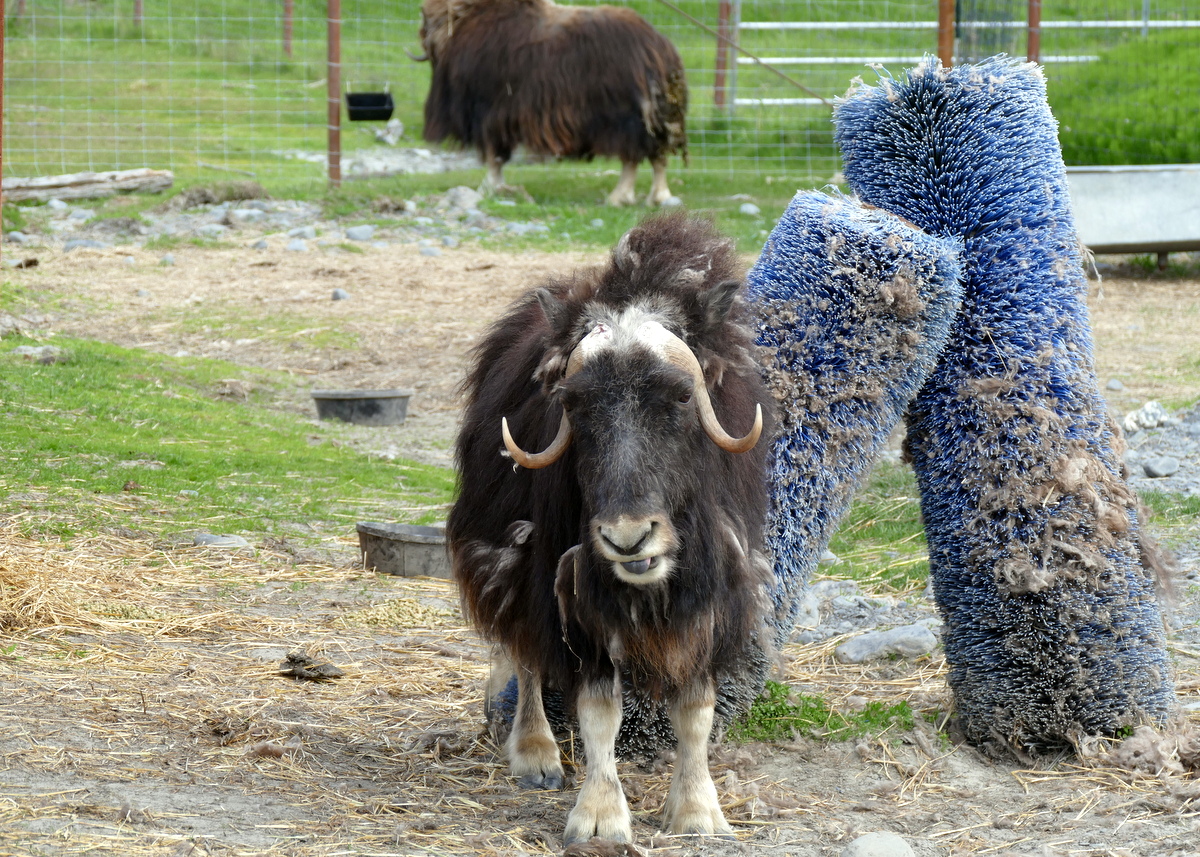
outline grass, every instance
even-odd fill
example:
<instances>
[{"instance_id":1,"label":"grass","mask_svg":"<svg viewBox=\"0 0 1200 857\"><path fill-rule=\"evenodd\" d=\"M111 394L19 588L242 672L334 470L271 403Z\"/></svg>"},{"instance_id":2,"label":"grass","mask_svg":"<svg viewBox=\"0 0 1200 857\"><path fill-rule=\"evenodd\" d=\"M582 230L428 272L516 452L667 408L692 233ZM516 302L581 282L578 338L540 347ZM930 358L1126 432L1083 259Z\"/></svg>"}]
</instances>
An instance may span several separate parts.
<instances>
[{"instance_id":1,"label":"grass","mask_svg":"<svg viewBox=\"0 0 1200 857\"><path fill-rule=\"evenodd\" d=\"M832 741L838 741L870 735L878 735L891 729L910 730L914 725L914 712L908 703L904 701L889 705L880 701L869 702L859 712L835 712L821 696L801 694L784 684L768 679L765 689L748 712L731 724L727 734L729 740L738 743L788 740L798 736L811 737Z\"/></svg>"},{"instance_id":2,"label":"grass","mask_svg":"<svg viewBox=\"0 0 1200 857\"><path fill-rule=\"evenodd\" d=\"M62 536L120 526L140 528L159 535L205 530L246 535L253 540L269 537L313 541L343 537L363 518L429 520L442 516L455 482L449 470L402 461L379 460L327 443L320 428L271 406L271 391L288 381L283 377L211 360L181 360L92 341L54 338L54 345L67 351L66 360L44 365L7 354L15 345L36 343L19 337L5 339L5 354L0 356L0 514L28 521L28 530ZM231 378L250 390L245 401L225 396Z\"/></svg>"},{"instance_id":3,"label":"grass","mask_svg":"<svg viewBox=\"0 0 1200 857\"><path fill-rule=\"evenodd\" d=\"M877 464L867 482L857 494L850 511L831 540L830 549L841 561L827 570L834 576L854 579L876 591L898 593L924 589L929 573L928 551L921 519L918 488L911 467L884 460Z\"/></svg>"},{"instance_id":4,"label":"grass","mask_svg":"<svg viewBox=\"0 0 1200 857\"><path fill-rule=\"evenodd\" d=\"M1131 38L1100 54L1101 61L1064 67L1049 78L1048 86L1050 102L1060 125L1060 138L1066 163L1082 165L1194 163L1200 161L1200 103L1195 95L1200 89L1200 35L1194 30L1153 32L1145 38ZM1119 99L1105 96L1109 93L1122 93Z\"/></svg>"}]
</instances>

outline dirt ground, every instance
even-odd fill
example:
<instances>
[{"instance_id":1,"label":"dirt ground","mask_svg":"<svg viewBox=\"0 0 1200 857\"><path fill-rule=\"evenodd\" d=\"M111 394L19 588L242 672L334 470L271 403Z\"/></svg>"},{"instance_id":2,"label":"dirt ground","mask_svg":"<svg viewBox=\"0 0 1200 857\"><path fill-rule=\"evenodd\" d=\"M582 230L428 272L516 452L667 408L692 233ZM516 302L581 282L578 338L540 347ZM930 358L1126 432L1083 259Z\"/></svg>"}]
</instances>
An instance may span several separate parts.
<instances>
[{"instance_id":1,"label":"dirt ground","mask_svg":"<svg viewBox=\"0 0 1200 857\"><path fill-rule=\"evenodd\" d=\"M504 773L495 743L484 731L480 688L488 653L464 624L447 582L376 577L347 563L300 565L265 546L233 554L104 536L62 544L28 541L15 522L0 522L0 590L21 595L0 608L0 854L209 855L555 854L575 791L522 793ZM1200 853L1200 781L1171 770L1162 741L1027 767L991 762L938 736L951 708L941 656L852 667L833 662L834 640L784 651L780 678L843 708L907 699L923 716L915 727L852 743L793 742L714 747L713 774L737 839L709 844L656 835L670 759L621 767L640 845L655 854L837 855L859 833L886 829L902 835L921 856L972 854L1179 855ZM122 249L42 255L36 268L7 272L13 282L51 297L37 329L178 354L202 355L289 372L296 380L279 405L311 418L310 389L407 387L415 390L410 421L393 429L344 429L352 444L446 464L455 426L455 392L471 342L507 302L548 274L599 260L601 256L501 253L462 248L432 258L398 245L357 253L179 249L173 266L159 265L159 253ZM1186 373L1194 365L1200 282L1108 278L1091 298L1100 385L1115 377L1125 388L1109 394L1118 413L1146 400L1195 398ZM1200 651L1173 643L1180 699L1195 704L1200 696ZM280 675L280 663L298 649L341 670L339 679L309 681ZM1149 770L1128 765L1136 749ZM334 287L348 291L348 300L330 300Z\"/></svg>"}]
</instances>

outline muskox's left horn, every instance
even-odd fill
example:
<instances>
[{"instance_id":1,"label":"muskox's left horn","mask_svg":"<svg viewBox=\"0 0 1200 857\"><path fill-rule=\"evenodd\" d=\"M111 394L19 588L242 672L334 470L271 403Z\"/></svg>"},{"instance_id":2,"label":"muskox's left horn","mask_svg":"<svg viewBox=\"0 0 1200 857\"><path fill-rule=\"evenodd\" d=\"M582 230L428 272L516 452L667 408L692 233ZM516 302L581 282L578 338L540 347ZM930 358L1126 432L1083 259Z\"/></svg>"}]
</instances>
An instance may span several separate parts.
<instances>
[{"instance_id":1,"label":"muskox's left horn","mask_svg":"<svg viewBox=\"0 0 1200 857\"><path fill-rule=\"evenodd\" d=\"M404 51L409 58L413 61L419 62L423 62L428 60L428 55L429 54L425 53L419 56L415 55L407 48L405 48Z\"/></svg>"},{"instance_id":2,"label":"muskox's left horn","mask_svg":"<svg viewBox=\"0 0 1200 857\"><path fill-rule=\"evenodd\" d=\"M710 438L723 450L733 453L744 453L753 448L760 437L763 425L761 405L756 403L755 420L750 432L741 438L732 437L721 426L715 414L707 389L703 372L698 360L690 348L679 338L667 332L668 338L662 343L665 355L670 362L686 370L693 376L695 387L694 395L701 424Z\"/></svg>"},{"instance_id":3,"label":"muskox's left horn","mask_svg":"<svg viewBox=\"0 0 1200 857\"><path fill-rule=\"evenodd\" d=\"M540 453L527 453L518 446L512 437L507 423L507 419L502 417L502 434L505 446L515 462L519 465L528 469L537 469L545 467L557 461L564 453L570 444L571 436L571 426L565 411L560 422L558 433L547 449Z\"/></svg>"}]
</instances>

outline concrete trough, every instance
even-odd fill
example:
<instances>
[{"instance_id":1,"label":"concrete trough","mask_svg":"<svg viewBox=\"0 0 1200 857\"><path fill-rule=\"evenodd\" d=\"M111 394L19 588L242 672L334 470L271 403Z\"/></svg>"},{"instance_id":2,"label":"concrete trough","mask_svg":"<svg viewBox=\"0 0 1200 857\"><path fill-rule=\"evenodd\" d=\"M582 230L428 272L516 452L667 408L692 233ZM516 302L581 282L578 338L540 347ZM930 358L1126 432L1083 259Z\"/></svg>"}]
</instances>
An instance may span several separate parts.
<instances>
[{"instance_id":1,"label":"concrete trough","mask_svg":"<svg viewBox=\"0 0 1200 857\"><path fill-rule=\"evenodd\" d=\"M1066 171L1073 210L1080 239L1093 253L1168 253L1200 250L1200 164L1177 165L1068 167Z\"/></svg>"},{"instance_id":2,"label":"concrete trough","mask_svg":"<svg viewBox=\"0 0 1200 857\"><path fill-rule=\"evenodd\" d=\"M365 569L381 573L407 577L428 577L449 578L451 574L445 543L444 525L429 526L368 522L359 522L356 527Z\"/></svg>"}]
</instances>

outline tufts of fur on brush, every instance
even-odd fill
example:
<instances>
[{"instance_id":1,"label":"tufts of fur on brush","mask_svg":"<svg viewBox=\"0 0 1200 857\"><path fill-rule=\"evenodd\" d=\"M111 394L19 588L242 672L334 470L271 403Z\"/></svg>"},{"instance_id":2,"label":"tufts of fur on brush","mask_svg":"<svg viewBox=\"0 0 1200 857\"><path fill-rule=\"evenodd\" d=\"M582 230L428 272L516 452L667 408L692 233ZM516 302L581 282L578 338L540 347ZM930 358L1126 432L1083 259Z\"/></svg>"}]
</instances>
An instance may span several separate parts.
<instances>
[{"instance_id":1,"label":"tufts of fur on brush","mask_svg":"<svg viewBox=\"0 0 1200 857\"><path fill-rule=\"evenodd\" d=\"M755 315L764 376L778 404L780 424L774 443L769 475L770 495L766 541L775 558L774 589L776 644L781 645L790 637L807 580L863 478L933 365L947 339L961 296L956 240L933 237L887 213L845 197L809 192L797 194L769 237L760 258L748 276L748 301Z\"/></svg>"},{"instance_id":2,"label":"tufts of fur on brush","mask_svg":"<svg viewBox=\"0 0 1200 857\"><path fill-rule=\"evenodd\" d=\"M882 77L877 85L854 88L834 111L847 182L864 201L892 210L931 233L963 241L964 299L948 348L909 410L907 446L920 486L935 595L945 622L944 642L960 724L969 741L995 754L1015 753L1019 757L1078 745L1089 736L1116 734L1122 727L1165 720L1173 706L1173 689L1157 589L1166 561L1143 531L1143 516L1122 466L1123 440L1096 385L1084 276L1062 159L1042 73L1037 66L1000 57L947 70L931 57L901 79Z\"/></svg>"}]
</instances>

